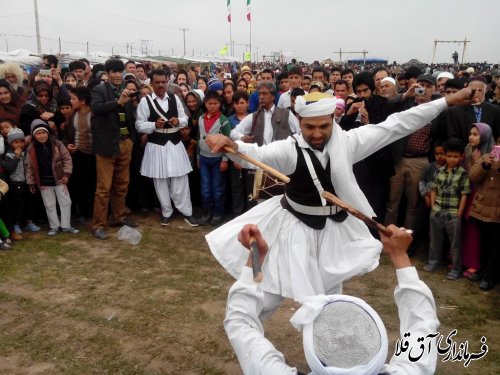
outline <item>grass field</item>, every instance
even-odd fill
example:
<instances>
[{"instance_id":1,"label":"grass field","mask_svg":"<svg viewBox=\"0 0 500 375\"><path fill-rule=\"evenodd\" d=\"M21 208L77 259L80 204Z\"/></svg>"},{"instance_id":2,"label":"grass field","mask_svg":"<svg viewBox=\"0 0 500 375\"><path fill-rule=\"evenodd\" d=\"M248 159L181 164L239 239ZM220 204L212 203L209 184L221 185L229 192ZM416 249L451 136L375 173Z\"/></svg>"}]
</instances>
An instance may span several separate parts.
<instances>
[{"instance_id":1,"label":"grass field","mask_svg":"<svg viewBox=\"0 0 500 375\"><path fill-rule=\"evenodd\" d=\"M222 324L228 290L233 281L212 257L203 237L209 228L190 228L177 218L166 228L151 218L138 217L143 238L139 245L133 246L116 239L116 230L107 241L95 240L86 230L77 235L61 234L52 238L47 237L45 232L29 235L12 250L0 253L0 374L242 374L239 365L225 334ZM469 341L470 352L480 352L480 337L486 335L489 354L465 368L462 363L438 363L438 374L500 374L500 304L498 288L489 292L480 291L478 285L467 280L446 281L442 271L433 274L421 273L422 279L427 282L434 294L441 324L440 332L446 335L454 328L458 329L457 342ZM390 337L389 355L393 353L395 340L398 335L398 319L392 295L395 284L395 273L386 260L382 259L381 266L372 273L354 279L345 284L344 292L366 299L379 312L387 327ZM302 352L301 337L287 321L298 306L292 301L286 301L265 327L267 336L284 353L288 363L305 372L309 371ZM418 259L415 264L421 269L422 264Z\"/></svg>"}]
</instances>

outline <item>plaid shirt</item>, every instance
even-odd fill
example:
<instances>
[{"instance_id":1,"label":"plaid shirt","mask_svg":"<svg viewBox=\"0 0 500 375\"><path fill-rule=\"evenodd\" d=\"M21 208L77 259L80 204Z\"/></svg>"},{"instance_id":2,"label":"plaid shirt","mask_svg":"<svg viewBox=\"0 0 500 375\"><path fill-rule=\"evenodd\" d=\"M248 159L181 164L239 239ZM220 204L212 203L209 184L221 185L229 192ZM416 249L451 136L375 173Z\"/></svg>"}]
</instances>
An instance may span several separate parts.
<instances>
[{"instance_id":1,"label":"plaid shirt","mask_svg":"<svg viewBox=\"0 0 500 375\"><path fill-rule=\"evenodd\" d=\"M437 170L432 185L432 190L436 192L435 204L432 210L433 213L442 212L448 220L457 217L458 213L458 210L462 196L471 192L469 179L467 173L464 168L458 166L454 168L449 172L446 165Z\"/></svg>"}]
</instances>

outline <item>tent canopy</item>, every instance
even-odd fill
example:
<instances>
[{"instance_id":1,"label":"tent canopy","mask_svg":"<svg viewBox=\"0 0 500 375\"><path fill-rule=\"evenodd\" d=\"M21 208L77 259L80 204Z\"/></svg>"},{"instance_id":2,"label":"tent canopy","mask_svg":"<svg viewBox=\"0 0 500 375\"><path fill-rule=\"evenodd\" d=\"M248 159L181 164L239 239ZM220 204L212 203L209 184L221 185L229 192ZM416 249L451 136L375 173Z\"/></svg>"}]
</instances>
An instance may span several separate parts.
<instances>
[{"instance_id":1,"label":"tent canopy","mask_svg":"<svg viewBox=\"0 0 500 375\"><path fill-rule=\"evenodd\" d=\"M365 62L368 64L387 64L388 62L388 60L387 59L379 58L367 57L366 59L360 58L356 58L350 59L349 58L348 63L361 63Z\"/></svg>"}]
</instances>

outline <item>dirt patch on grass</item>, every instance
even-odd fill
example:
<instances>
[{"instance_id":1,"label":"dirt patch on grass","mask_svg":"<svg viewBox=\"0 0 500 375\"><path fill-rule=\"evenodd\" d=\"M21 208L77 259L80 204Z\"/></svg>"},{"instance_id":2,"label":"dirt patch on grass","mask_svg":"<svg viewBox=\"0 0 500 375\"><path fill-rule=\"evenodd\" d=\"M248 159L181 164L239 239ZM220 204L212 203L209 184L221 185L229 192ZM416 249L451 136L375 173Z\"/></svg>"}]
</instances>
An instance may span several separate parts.
<instances>
[{"instance_id":1,"label":"dirt patch on grass","mask_svg":"<svg viewBox=\"0 0 500 375\"><path fill-rule=\"evenodd\" d=\"M223 329L223 322L228 289L234 281L217 263L206 246L204 238L208 228L190 228L178 217L168 227L161 227L155 218L139 217L143 239L139 245L135 246L116 240L117 230L110 231L111 237L108 241L95 240L88 231L75 236L65 235L49 238L42 234L31 236L29 240L17 243L14 250L0 254L0 373L13 374L241 374L241 370ZM456 327L459 331L457 341L468 341L472 351L478 351L481 335L487 336L490 351L486 357L465 369L461 363L438 363L438 374L500 374L500 318L498 308L498 289L488 292L479 292L478 284L463 280L452 282L444 279L444 273L420 274L433 291L441 323L440 332L447 334ZM389 356L392 355L399 328L393 293L396 280L392 267L383 259L379 268L369 274L351 280L344 285L344 292L364 298L380 313L387 327L390 339ZM266 334L279 350L283 352L288 363L304 372L308 372L302 349L301 336L289 323L290 318L299 306L287 299L265 326ZM422 261L417 259L416 266L421 269Z\"/></svg>"}]
</instances>

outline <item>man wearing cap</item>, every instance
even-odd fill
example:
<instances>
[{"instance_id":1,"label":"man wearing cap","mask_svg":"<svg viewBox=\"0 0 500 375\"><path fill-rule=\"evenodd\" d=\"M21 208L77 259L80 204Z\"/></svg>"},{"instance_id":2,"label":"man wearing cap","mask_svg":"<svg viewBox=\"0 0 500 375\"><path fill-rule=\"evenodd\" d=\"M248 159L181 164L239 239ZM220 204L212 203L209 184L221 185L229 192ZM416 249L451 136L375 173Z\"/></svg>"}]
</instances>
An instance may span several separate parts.
<instances>
[{"instance_id":1,"label":"man wearing cap","mask_svg":"<svg viewBox=\"0 0 500 375\"><path fill-rule=\"evenodd\" d=\"M229 146L280 171L290 178L283 196L275 196L208 234L206 238L212 253L230 274L238 278L248 255L246 249L236 241L236 235L244 224L253 223L259 226L273 251L268 255L262 269L264 278L262 287L266 294L266 305L263 311L272 312L279 305L284 297L299 299L309 295L339 293L343 281L353 276L371 271L378 265L381 243L374 239L364 223L335 206L329 204L320 193L328 191L370 217L376 216L358 185L352 171L353 164L400 138L412 133L429 122L450 104L464 103L471 90L465 89L458 93L390 116L383 122L375 126L364 126L345 132L332 120L336 99L324 93L317 93L296 97L295 109L300 117L300 134L259 147L255 144L236 142L222 135L207 136L206 142L213 152L220 152L224 146ZM247 168L254 167L238 158L229 156Z\"/></svg>"},{"instance_id":2,"label":"man wearing cap","mask_svg":"<svg viewBox=\"0 0 500 375\"><path fill-rule=\"evenodd\" d=\"M425 283L420 280L406 253L412 236L405 230L390 225L393 235L389 238L382 235L384 250L391 260L396 272L398 282L394 295L400 318L400 339L410 351L403 354L397 344L395 352L389 363L385 364L389 345L387 332L381 318L371 306L359 298L343 295L318 295L306 298L302 301L302 305L289 321L303 334L303 346L306 360L314 375L349 374L409 374L413 375L434 374L437 360L437 349L436 338L426 336L436 334L439 326L433 294ZM239 278L230 289L224 323L225 330L237 356L244 374L261 374L288 375L301 374L297 369L287 365L284 357L264 335L264 330L259 317L265 304L265 295L260 285L254 282L252 276L252 257L248 257ZM239 241L248 249L250 236L255 236L258 246L260 264L264 262L268 247L257 226L245 225L239 235ZM425 338L425 353L420 348L421 342L417 341L420 337ZM275 251L271 246L269 253Z\"/></svg>"},{"instance_id":3,"label":"man wearing cap","mask_svg":"<svg viewBox=\"0 0 500 375\"><path fill-rule=\"evenodd\" d=\"M500 135L500 108L490 103L485 102L485 95L487 86L485 80L482 76L475 76L470 79L468 86L471 90L475 90L475 95L472 104L457 106L449 110L448 119L448 133L450 137L457 137L467 144L471 126L474 123L481 122L490 125L495 139Z\"/></svg>"},{"instance_id":4,"label":"man wearing cap","mask_svg":"<svg viewBox=\"0 0 500 375\"><path fill-rule=\"evenodd\" d=\"M180 99L174 94L166 93L167 77L163 70L157 69L152 72L151 83L153 87L153 93L142 98L137 109L136 128L138 132L148 134L148 138L141 167L141 174L153 179L156 193L161 204L162 214L160 225L166 225L170 223L173 212L172 201L180 212L184 215L184 219L187 224L194 227L199 225L193 216L188 177L188 173L192 171L191 164L185 148L182 142L179 130L189 124Z\"/></svg>"},{"instance_id":5,"label":"man wearing cap","mask_svg":"<svg viewBox=\"0 0 500 375\"><path fill-rule=\"evenodd\" d=\"M96 157L96 189L92 222L92 229L95 237L102 240L109 238L105 230L108 223L108 210L111 202L111 214L110 225L115 226L127 225L136 228L136 223L126 217L125 208L125 203L129 182L129 168L133 143L133 138L136 134L133 119L126 115L125 105L129 102L132 91L122 88L122 73L125 67L122 61L118 59L108 59L105 64L105 70L110 81L93 87L91 106L93 116L91 120L92 126L92 150Z\"/></svg>"},{"instance_id":6,"label":"man wearing cap","mask_svg":"<svg viewBox=\"0 0 500 375\"><path fill-rule=\"evenodd\" d=\"M397 87L395 79L391 77L384 77L380 82L380 84L378 90L379 95L389 100L396 98L397 94Z\"/></svg>"},{"instance_id":7,"label":"man wearing cap","mask_svg":"<svg viewBox=\"0 0 500 375\"><path fill-rule=\"evenodd\" d=\"M85 63L79 60L75 60L71 62L70 62L68 67L70 71L74 73L76 77L78 86L85 86L88 84L86 83L84 75L85 75L86 67Z\"/></svg>"},{"instance_id":8,"label":"man wearing cap","mask_svg":"<svg viewBox=\"0 0 500 375\"><path fill-rule=\"evenodd\" d=\"M431 141L430 135L432 126L431 122L434 118L428 121L425 125L408 136L401 139L391 145L392 154L395 165L395 173L391 178L389 200L387 204L387 209L385 221L388 224L396 224L401 198L404 192L407 201L406 214L404 225L409 228L412 227L419 199L418 186L419 179L428 163L428 159ZM416 80L402 96L403 108L417 107L425 104L436 98L435 92L436 86L435 78L429 74L422 74Z\"/></svg>"},{"instance_id":9,"label":"man wearing cap","mask_svg":"<svg viewBox=\"0 0 500 375\"><path fill-rule=\"evenodd\" d=\"M437 86L437 90L443 97L445 89L445 85L446 81L450 79L454 79L454 75L448 72L443 72L439 73L436 79L437 83L436 88Z\"/></svg>"}]
</instances>

